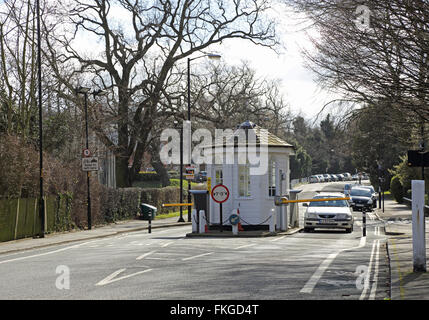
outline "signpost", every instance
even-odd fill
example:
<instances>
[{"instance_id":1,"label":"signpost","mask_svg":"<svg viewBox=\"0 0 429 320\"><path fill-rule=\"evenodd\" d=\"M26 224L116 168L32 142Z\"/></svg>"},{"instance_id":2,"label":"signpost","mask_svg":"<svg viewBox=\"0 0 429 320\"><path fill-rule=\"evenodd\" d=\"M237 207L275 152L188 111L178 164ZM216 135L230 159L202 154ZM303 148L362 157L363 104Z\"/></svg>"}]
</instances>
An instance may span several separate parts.
<instances>
[{"instance_id":1,"label":"signpost","mask_svg":"<svg viewBox=\"0 0 429 320\"><path fill-rule=\"evenodd\" d=\"M188 166L185 168L185 172L184 175L186 180L193 180L195 177L195 170L196 170L195 166L191 165L192 166Z\"/></svg>"},{"instance_id":2,"label":"signpost","mask_svg":"<svg viewBox=\"0 0 429 320\"><path fill-rule=\"evenodd\" d=\"M229 191L227 187L221 184L219 184L214 187L211 192L212 199L216 202L219 203L220 213L220 227L221 233L223 230L223 223L222 204L229 199Z\"/></svg>"},{"instance_id":3,"label":"signpost","mask_svg":"<svg viewBox=\"0 0 429 320\"><path fill-rule=\"evenodd\" d=\"M99 169L98 161L98 157L84 157L86 158L82 158L82 170L86 172L94 171L98 171Z\"/></svg>"},{"instance_id":4,"label":"signpost","mask_svg":"<svg viewBox=\"0 0 429 320\"><path fill-rule=\"evenodd\" d=\"M425 227L424 200L425 185L423 180L412 180L412 224L413 246L413 268L414 272L426 272L426 250Z\"/></svg>"}]
</instances>

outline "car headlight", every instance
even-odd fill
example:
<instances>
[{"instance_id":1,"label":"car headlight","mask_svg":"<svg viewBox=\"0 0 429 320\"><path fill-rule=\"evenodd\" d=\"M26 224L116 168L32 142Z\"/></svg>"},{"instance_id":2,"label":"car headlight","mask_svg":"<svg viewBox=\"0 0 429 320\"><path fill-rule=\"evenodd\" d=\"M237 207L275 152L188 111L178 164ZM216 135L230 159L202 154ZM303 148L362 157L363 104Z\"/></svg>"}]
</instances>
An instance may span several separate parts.
<instances>
[{"instance_id":1,"label":"car headlight","mask_svg":"<svg viewBox=\"0 0 429 320\"><path fill-rule=\"evenodd\" d=\"M337 217L337 219L344 220L351 220L351 215L343 214L338 214Z\"/></svg>"},{"instance_id":2,"label":"car headlight","mask_svg":"<svg viewBox=\"0 0 429 320\"><path fill-rule=\"evenodd\" d=\"M306 213L306 218L311 219L317 219L318 217L316 213Z\"/></svg>"},{"instance_id":3,"label":"car headlight","mask_svg":"<svg viewBox=\"0 0 429 320\"><path fill-rule=\"evenodd\" d=\"M373 201L371 199L366 203L370 204L373 204Z\"/></svg>"}]
</instances>

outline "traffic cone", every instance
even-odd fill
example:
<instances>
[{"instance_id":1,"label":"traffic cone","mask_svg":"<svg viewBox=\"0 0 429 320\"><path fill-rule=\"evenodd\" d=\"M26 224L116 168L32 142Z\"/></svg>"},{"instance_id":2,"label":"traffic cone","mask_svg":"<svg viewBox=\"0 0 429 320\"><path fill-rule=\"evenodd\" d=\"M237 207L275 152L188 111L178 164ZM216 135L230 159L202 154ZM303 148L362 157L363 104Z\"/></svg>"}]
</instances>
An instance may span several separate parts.
<instances>
[{"instance_id":1,"label":"traffic cone","mask_svg":"<svg viewBox=\"0 0 429 320\"><path fill-rule=\"evenodd\" d=\"M238 231L244 231L244 230L242 226L240 221L238 224ZM238 208L237 211L238 216L240 213Z\"/></svg>"}]
</instances>

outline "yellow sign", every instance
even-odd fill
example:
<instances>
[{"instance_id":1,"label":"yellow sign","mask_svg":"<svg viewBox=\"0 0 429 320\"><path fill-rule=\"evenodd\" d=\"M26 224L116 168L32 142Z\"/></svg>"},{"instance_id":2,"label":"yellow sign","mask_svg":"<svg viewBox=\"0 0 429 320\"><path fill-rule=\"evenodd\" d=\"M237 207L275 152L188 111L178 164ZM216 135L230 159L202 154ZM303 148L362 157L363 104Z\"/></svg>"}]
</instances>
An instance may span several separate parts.
<instances>
[{"instance_id":1,"label":"yellow sign","mask_svg":"<svg viewBox=\"0 0 429 320\"><path fill-rule=\"evenodd\" d=\"M210 193L211 191L211 177L207 177L207 189Z\"/></svg>"}]
</instances>

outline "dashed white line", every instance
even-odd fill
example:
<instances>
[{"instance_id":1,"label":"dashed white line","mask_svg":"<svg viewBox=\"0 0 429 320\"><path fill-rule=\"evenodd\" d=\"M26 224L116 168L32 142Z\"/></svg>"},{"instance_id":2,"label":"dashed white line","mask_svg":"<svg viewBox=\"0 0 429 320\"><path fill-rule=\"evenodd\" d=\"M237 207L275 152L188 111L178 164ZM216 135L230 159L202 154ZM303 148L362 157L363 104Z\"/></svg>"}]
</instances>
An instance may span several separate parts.
<instances>
[{"instance_id":1,"label":"dashed white line","mask_svg":"<svg viewBox=\"0 0 429 320\"><path fill-rule=\"evenodd\" d=\"M208 252L210 253L206 253L190 257L184 258L181 260L184 261L191 260L197 258L213 254L215 252Z\"/></svg>"},{"instance_id":2,"label":"dashed white line","mask_svg":"<svg viewBox=\"0 0 429 320\"><path fill-rule=\"evenodd\" d=\"M254 246L257 244L246 244L248 245L244 245L234 248L234 250L242 249L245 248Z\"/></svg>"},{"instance_id":3,"label":"dashed white line","mask_svg":"<svg viewBox=\"0 0 429 320\"><path fill-rule=\"evenodd\" d=\"M152 251L147 253L146 253L136 258L136 260L140 260L156 252L157 251Z\"/></svg>"}]
</instances>

